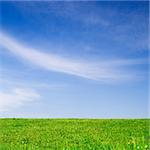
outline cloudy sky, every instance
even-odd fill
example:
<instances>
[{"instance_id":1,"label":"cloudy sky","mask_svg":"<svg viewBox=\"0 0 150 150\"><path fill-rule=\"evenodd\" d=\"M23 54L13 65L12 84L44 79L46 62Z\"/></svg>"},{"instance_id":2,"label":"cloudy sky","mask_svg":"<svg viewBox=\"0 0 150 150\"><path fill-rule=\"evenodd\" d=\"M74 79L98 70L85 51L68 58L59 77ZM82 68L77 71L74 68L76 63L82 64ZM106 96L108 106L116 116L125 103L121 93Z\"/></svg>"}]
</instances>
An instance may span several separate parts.
<instances>
[{"instance_id":1,"label":"cloudy sky","mask_svg":"<svg viewBox=\"0 0 150 150\"><path fill-rule=\"evenodd\" d=\"M84 2L32 2L8 2L0 1L0 117L51 117L94 118L142 118L148 117L148 40L148 2Z\"/></svg>"}]
</instances>

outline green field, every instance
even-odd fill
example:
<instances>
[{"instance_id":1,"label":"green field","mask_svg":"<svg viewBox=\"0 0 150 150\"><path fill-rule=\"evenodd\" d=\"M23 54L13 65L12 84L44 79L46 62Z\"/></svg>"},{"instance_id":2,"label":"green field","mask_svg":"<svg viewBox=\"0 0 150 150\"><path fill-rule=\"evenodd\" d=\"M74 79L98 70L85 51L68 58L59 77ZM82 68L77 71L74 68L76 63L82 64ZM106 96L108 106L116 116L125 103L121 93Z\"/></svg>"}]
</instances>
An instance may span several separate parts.
<instances>
[{"instance_id":1,"label":"green field","mask_svg":"<svg viewBox=\"0 0 150 150\"><path fill-rule=\"evenodd\" d=\"M149 127L150 119L0 119L0 150L106 150L126 150L139 149L143 150L145 149L149 149Z\"/></svg>"}]
</instances>

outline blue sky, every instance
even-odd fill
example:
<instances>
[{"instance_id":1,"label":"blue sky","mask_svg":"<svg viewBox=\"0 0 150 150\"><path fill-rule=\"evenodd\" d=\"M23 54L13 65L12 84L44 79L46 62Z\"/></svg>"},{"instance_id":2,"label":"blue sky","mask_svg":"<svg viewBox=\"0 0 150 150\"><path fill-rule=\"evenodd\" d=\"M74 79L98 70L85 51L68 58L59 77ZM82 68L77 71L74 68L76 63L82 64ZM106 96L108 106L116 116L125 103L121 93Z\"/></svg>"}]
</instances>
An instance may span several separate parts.
<instances>
[{"instance_id":1,"label":"blue sky","mask_svg":"<svg viewBox=\"0 0 150 150\"><path fill-rule=\"evenodd\" d=\"M63 117L80 118L144 118L148 117L148 56L149 52L148 45L148 2L120 2L66 2L8 2L0 1L0 8L1 13L0 20L0 97L0 117L42 117L59 118Z\"/></svg>"}]
</instances>

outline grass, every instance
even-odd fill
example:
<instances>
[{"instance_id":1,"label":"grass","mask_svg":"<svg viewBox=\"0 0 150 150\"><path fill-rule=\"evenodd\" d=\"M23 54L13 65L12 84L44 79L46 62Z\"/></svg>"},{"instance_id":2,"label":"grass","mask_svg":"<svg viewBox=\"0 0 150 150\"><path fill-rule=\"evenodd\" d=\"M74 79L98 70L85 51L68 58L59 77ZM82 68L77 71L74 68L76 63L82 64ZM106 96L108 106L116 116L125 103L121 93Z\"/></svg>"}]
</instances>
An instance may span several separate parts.
<instances>
[{"instance_id":1,"label":"grass","mask_svg":"<svg viewBox=\"0 0 150 150\"><path fill-rule=\"evenodd\" d=\"M150 149L149 144L149 127L150 119L0 119L0 150L143 150Z\"/></svg>"}]
</instances>

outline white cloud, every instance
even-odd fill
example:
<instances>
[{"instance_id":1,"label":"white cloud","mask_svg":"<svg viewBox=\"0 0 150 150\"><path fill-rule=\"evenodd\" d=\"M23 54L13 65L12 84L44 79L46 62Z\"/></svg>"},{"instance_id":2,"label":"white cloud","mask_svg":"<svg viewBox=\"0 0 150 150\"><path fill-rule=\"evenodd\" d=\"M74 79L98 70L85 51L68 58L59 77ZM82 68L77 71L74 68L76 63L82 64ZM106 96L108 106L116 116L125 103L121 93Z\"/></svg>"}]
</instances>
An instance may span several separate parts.
<instances>
[{"instance_id":1,"label":"white cloud","mask_svg":"<svg viewBox=\"0 0 150 150\"><path fill-rule=\"evenodd\" d=\"M23 105L28 104L33 101L37 100L40 96L36 91L30 89L14 88L8 91L2 92L0 92L0 111L7 111L11 109L19 107Z\"/></svg>"},{"instance_id":2,"label":"white cloud","mask_svg":"<svg viewBox=\"0 0 150 150\"><path fill-rule=\"evenodd\" d=\"M126 80L133 79L137 76L137 72L129 72L128 70L124 69L124 66L137 65L135 64L144 63L140 60L108 60L96 62L83 61L68 59L70 58L65 58L60 56L48 53L43 53L45 52L38 51L32 48L23 46L22 44L18 42L13 38L9 36L4 33L0 33L0 45L6 49L13 53L20 58L22 58L28 62L29 62L34 65L38 66L42 68L50 71L54 71L64 73L81 77L89 79L92 79L102 81L108 81L106 82L113 81L120 81Z\"/></svg>"}]
</instances>

